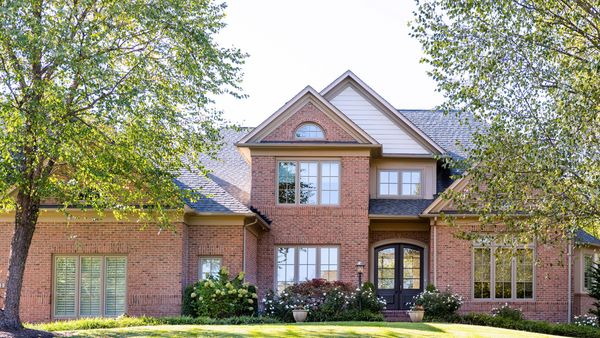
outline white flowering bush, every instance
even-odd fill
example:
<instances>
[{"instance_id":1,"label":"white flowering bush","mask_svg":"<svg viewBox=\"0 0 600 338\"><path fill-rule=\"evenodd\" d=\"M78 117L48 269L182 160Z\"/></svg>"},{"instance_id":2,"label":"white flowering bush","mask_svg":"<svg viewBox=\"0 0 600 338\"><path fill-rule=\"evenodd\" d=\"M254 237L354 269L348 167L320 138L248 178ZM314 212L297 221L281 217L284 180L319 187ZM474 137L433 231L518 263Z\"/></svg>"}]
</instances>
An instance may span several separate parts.
<instances>
[{"instance_id":1,"label":"white flowering bush","mask_svg":"<svg viewBox=\"0 0 600 338\"><path fill-rule=\"evenodd\" d=\"M226 269L222 269L217 276L209 276L204 280L196 283L188 289L184 298L184 302L192 313L185 313L198 317L223 318L256 315L258 306L258 296L256 292L256 287L245 282L243 272L231 280Z\"/></svg>"},{"instance_id":2,"label":"white flowering bush","mask_svg":"<svg viewBox=\"0 0 600 338\"><path fill-rule=\"evenodd\" d=\"M412 305L421 306L424 308L426 316L436 318L446 318L455 315L462 305L463 303L463 298L458 294L453 293L449 288L443 292L440 291L434 287L430 286L424 291L414 297Z\"/></svg>"},{"instance_id":3,"label":"white flowering bush","mask_svg":"<svg viewBox=\"0 0 600 338\"><path fill-rule=\"evenodd\" d=\"M523 319L523 315L522 310L517 308L513 308L508 305L508 303L505 303L505 304L497 308L492 308L491 313L492 317L499 317L508 319L513 320L521 320Z\"/></svg>"},{"instance_id":4,"label":"white flowering bush","mask_svg":"<svg viewBox=\"0 0 600 338\"><path fill-rule=\"evenodd\" d=\"M277 295L273 291L269 291L263 301L264 314L285 321L293 321L292 311L296 309L309 310L308 321L333 321L356 320L378 321L383 319L380 313L385 305L385 301L376 297L372 284L366 282L361 289L356 289L347 283L339 282L329 282L322 279L315 279L288 287L281 294Z\"/></svg>"},{"instance_id":5,"label":"white flowering bush","mask_svg":"<svg viewBox=\"0 0 600 338\"><path fill-rule=\"evenodd\" d=\"M596 316L591 314L583 314L585 315L575 316L573 322L576 325L581 326L585 326L598 327L598 320Z\"/></svg>"}]
</instances>

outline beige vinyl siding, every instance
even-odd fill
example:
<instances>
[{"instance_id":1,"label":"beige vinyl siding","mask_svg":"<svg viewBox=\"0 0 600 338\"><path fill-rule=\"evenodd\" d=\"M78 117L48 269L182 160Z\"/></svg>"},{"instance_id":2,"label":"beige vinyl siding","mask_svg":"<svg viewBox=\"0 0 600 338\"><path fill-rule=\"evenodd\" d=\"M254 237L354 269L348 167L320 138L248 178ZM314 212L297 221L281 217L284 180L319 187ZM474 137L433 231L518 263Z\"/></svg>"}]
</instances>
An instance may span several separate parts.
<instances>
[{"instance_id":1,"label":"beige vinyl siding","mask_svg":"<svg viewBox=\"0 0 600 338\"><path fill-rule=\"evenodd\" d=\"M349 86L342 91L330 101L335 106L367 133L370 135L382 145L384 154L417 154L419 155L430 154L430 152L424 148L401 128L375 106L351 87Z\"/></svg>"}]
</instances>

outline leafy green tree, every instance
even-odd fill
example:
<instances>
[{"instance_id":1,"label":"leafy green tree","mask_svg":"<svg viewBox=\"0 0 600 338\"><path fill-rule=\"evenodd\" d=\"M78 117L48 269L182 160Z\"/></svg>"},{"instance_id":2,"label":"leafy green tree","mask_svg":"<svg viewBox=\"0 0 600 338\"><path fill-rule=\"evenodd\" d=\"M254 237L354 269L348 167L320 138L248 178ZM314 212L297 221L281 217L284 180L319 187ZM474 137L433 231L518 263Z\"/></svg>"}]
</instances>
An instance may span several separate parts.
<instances>
[{"instance_id":1,"label":"leafy green tree","mask_svg":"<svg viewBox=\"0 0 600 338\"><path fill-rule=\"evenodd\" d=\"M588 288L588 292L589 296L590 296L596 300L593 305L596 309L590 309L589 313L596 316L597 324L600 325L600 265L594 264L589 267L589 272L590 284Z\"/></svg>"},{"instance_id":2,"label":"leafy green tree","mask_svg":"<svg viewBox=\"0 0 600 338\"><path fill-rule=\"evenodd\" d=\"M208 0L121 1L113 0L34 1L0 1L0 28L0 212L15 212L14 234L12 238L4 307L0 312L0 329L20 329L19 304L25 263L42 201L50 199L64 208L93 208L99 212L109 210L119 217L134 217L145 223L152 222L167 228L169 210L182 208L184 199L191 197L191 192L181 191L174 182L178 172L184 168L202 173L204 169L198 160L198 153L213 154L219 143L218 128L222 121L220 114L211 108L211 96L228 92L239 97L240 66L246 56L237 49L220 47L215 41L215 36L223 26L224 5Z\"/></svg>"},{"instance_id":3,"label":"leafy green tree","mask_svg":"<svg viewBox=\"0 0 600 338\"><path fill-rule=\"evenodd\" d=\"M509 232L525 234L544 242L572 236L579 227L595 230L600 222L600 10L599 4L583 0L512 0L490 1L452 0L419 0L411 32L422 44L425 54L423 61L431 67L430 74L447 99L441 108L449 113L468 112L475 115L473 144L463 145L469 152L469 158L449 163L465 170L469 183L464 191L445 194L459 211L478 214L483 226L505 223Z\"/></svg>"}]
</instances>

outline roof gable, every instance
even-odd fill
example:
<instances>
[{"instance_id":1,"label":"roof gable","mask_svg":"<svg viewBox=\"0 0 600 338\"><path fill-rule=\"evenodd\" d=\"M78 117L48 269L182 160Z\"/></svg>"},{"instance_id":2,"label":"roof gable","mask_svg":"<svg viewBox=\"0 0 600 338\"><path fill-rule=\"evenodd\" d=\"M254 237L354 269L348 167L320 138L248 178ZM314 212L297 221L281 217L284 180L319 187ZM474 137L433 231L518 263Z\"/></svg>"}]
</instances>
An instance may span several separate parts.
<instances>
[{"instance_id":1,"label":"roof gable","mask_svg":"<svg viewBox=\"0 0 600 338\"><path fill-rule=\"evenodd\" d=\"M277 128L281 125L297 112L309 103L315 106L321 112L338 125L342 130L353 138L357 143L364 144L378 144L377 141L363 130L355 123L324 98L310 86L307 86L256 128L240 140L238 144L255 144L259 143L267 137Z\"/></svg>"},{"instance_id":2,"label":"roof gable","mask_svg":"<svg viewBox=\"0 0 600 338\"><path fill-rule=\"evenodd\" d=\"M349 70L321 91L321 95L339 109L380 143L383 144L383 153L394 154L428 155L445 153L444 149L418 128L407 118L400 113L354 74Z\"/></svg>"}]
</instances>

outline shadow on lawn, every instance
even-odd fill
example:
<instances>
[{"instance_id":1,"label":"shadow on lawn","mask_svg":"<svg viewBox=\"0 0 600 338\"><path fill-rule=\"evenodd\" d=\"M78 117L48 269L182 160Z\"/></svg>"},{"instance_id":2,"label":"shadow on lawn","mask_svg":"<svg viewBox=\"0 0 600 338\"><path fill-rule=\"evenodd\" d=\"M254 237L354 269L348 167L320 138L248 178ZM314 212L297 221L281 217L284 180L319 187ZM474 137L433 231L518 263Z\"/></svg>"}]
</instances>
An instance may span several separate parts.
<instances>
[{"instance_id":1,"label":"shadow on lawn","mask_svg":"<svg viewBox=\"0 0 600 338\"><path fill-rule=\"evenodd\" d=\"M217 326L205 327L200 326L184 328L175 326L168 328L154 328L150 327L138 328L124 328L117 330L103 330L83 332L73 332L64 336L72 337L163 337L167 338L176 337L264 337L268 338L291 337L363 337L367 336L379 338L398 337L419 337L433 335L437 333L444 333L445 331L425 323L309 323L299 325L261 326L254 328L250 326L231 326L221 327Z\"/></svg>"}]
</instances>

